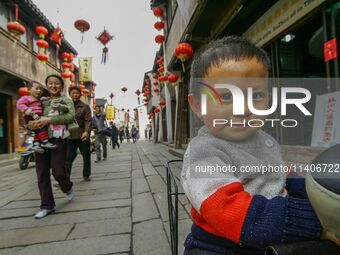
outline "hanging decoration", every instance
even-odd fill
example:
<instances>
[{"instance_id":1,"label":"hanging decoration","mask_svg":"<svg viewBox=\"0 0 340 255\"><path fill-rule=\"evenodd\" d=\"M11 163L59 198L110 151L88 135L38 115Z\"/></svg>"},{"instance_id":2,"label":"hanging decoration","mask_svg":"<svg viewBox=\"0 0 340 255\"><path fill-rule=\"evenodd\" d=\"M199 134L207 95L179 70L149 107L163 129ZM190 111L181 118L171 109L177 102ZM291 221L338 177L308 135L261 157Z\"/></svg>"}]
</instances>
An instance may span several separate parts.
<instances>
[{"instance_id":1,"label":"hanging decoration","mask_svg":"<svg viewBox=\"0 0 340 255\"><path fill-rule=\"evenodd\" d=\"M50 38L51 41L55 42L56 46L56 56L60 55L59 54L59 50L62 43L62 41L64 37L64 35L60 27L58 26L57 26L51 35Z\"/></svg>"},{"instance_id":2,"label":"hanging decoration","mask_svg":"<svg viewBox=\"0 0 340 255\"><path fill-rule=\"evenodd\" d=\"M162 18L164 13L162 8L158 7L154 7L156 8L153 8L153 12L156 17Z\"/></svg>"},{"instance_id":3,"label":"hanging decoration","mask_svg":"<svg viewBox=\"0 0 340 255\"><path fill-rule=\"evenodd\" d=\"M157 106L154 110L154 113L159 113L160 111L160 110Z\"/></svg>"},{"instance_id":4,"label":"hanging decoration","mask_svg":"<svg viewBox=\"0 0 340 255\"><path fill-rule=\"evenodd\" d=\"M159 44L162 44L165 40L165 36L163 35L157 35L155 38L155 42Z\"/></svg>"},{"instance_id":5,"label":"hanging decoration","mask_svg":"<svg viewBox=\"0 0 340 255\"><path fill-rule=\"evenodd\" d=\"M155 73L153 73L152 76L154 79L158 79L158 75Z\"/></svg>"},{"instance_id":6,"label":"hanging decoration","mask_svg":"<svg viewBox=\"0 0 340 255\"><path fill-rule=\"evenodd\" d=\"M30 94L30 93L27 87L20 87L18 90L18 94L20 97L25 96L31 95Z\"/></svg>"},{"instance_id":7,"label":"hanging decoration","mask_svg":"<svg viewBox=\"0 0 340 255\"><path fill-rule=\"evenodd\" d=\"M155 93L159 93L159 89L157 88L155 88L154 91Z\"/></svg>"},{"instance_id":8,"label":"hanging decoration","mask_svg":"<svg viewBox=\"0 0 340 255\"><path fill-rule=\"evenodd\" d=\"M163 74L164 72L164 66L162 66L157 69L157 71L160 73L158 74ZM159 79L159 78L158 77L158 79Z\"/></svg>"},{"instance_id":9,"label":"hanging decoration","mask_svg":"<svg viewBox=\"0 0 340 255\"><path fill-rule=\"evenodd\" d=\"M160 103L161 108L165 107L166 103L167 102L163 99L161 99L159 105Z\"/></svg>"},{"instance_id":10,"label":"hanging decoration","mask_svg":"<svg viewBox=\"0 0 340 255\"><path fill-rule=\"evenodd\" d=\"M18 15L19 11L18 4L15 4L15 21L11 21L7 23L7 28L10 33L15 37L18 39L19 39L21 35L22 35L27 32L26 31L25 27L18 22Z\"/></svg>"},{"instance_id":11,"label":"hanging decoration","mask_svg":"<svg viewBox=\"0 0 340 255\"><path fill-rule=\"evenodd\" d=\"M46 36L47 34L48 36L48 30L43 26L38 26L35 28L35 32L39 35L39 40L37 40L36 44L38 48L38 53L36 57L43 63L45 63L47 62L49 58L47 54L46 55L46 50L49 46L48 42L44 40Z\"/></svg>"},{"instance_id":12,"label":"hanging decoration","mask_svg":"<svg viewBox=\"0 0 340 255\"><path fill-rule=\"evenodd\" d=\"M153 83L154 86L158 86L160 84L156 81L154 82Z\"/></svg>"},{"instance_id":13,"label":"hanging decoration","mask_svg":"<svg viewBox=\"0 0 340 255\"><path fill-rule=\"evenodd\" d=\"M138 105L140 105L140 96L141 92L138 88L135 92L136 96L137 94Z\"/></svg>"},{"instance_id":14,"label":"hanging decoration","mask_svg":"<svg viewBox=\"0 0 340 255\"><path fill-rule=\"evenodd\" d=\"M185 68L184 63L187 59L191 58L193 54L193 49L191 45L187 43L181 43L177 45L174 52L176 57L182 62L182 66L183 72L185 72Z\"/></svg>"},{"instance_id":15,"label":"hanging decoration","mask_svg":"<svg viewBox=\"0 0 340 255\"><path fill-rule=\"evenodd\" d=\"M111 101L110 105L112 105L112 101L114 96L113 92L112 94L111 92L109 96Z\"/></svg>"},{"instance_id":16,"label":"hanging decoration","mask_svg":"<svg viewBox=\"0 0 340 255\"><path fill-rule=\"evenodd\" d=\"M76 20L74 24L75 28L81 32L82 36L81 41L81 45L83 42L84 33L90 29L90 25L86 20L80 19L78 20Z\"/></svg>"},{"instance_id":17,"label":"hanging decoration","mask_svg":"<svg viewBox=\"0 0 340 255\"><path fill-rule=\"evenodd\" d=\"M164 75L163 75L158 78L158 79L160 83L163 83L167 81L168 80L168 76Z\"/></svg>"},{"instance_id":18,"label":"hanging decoration","mask_svg":"<svg viewBox=\"0 0 340 255\"><path fill-rule=\"evenodd\" d=\"M124 95L128 89L126 87L122 87L121 90L122 92L123 90Z\"/></svg>"},{"instance_id":19,"label":"hanging decoration","mask_svg":"<svg viewBox=\"0 0 340 255\"><path fill-rule=\"evenodd\" d=\"M101 42L104 46L104 48L102 50L102 58L101 63L104 64L108 61L108 47L107 49L106 44L110 42L114 37L115 36L111 36L109 32L104 28L104 30L96 39Z\"/></svg>"},{"instance_id":20,"label":"hanging decoration","mask_svg":"<svg viewBox=\"0 0 340 255\"><path fill-rule=\"evenodd\" d=\"M63 70L63 73L62 71L61 76L65 79L70 79L73 73L69 72L70 68L70 63L73 59L73 55L72 53L64 52L61 54L61 58L63 59L63 63L62 61L61 66Z\"/></svg>"},{"instance_id":21,"label":"hanging decoration","mask_svg":"<svg viewBox=\"0 0 340 255\"><path fill-rule=\"evenodd\" d=\"M158 21L154 23L154 28L158 30L159 31L163 29L165 27L164 22L160 21Z\"/></svg>"},{"instance_id":22,"label":"hanging decoration","mask_svg":"<svg viewBox=\"0 0 340 255\"><path fill-rule=\"evenodd\" d=\"M177 86L177 82L179 78L177 74L171 73L173 74L168 75L168 81L171 83L172 87L176 87Z\"/></svg>"}]
</instances>

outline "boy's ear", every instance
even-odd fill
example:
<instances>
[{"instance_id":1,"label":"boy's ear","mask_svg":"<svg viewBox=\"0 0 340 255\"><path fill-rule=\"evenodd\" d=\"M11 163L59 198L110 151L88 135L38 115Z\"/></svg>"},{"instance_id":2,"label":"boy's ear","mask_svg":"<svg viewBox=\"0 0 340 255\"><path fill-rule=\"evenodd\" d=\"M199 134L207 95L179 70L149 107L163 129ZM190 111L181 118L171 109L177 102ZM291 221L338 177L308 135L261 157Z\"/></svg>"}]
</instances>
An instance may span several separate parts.
<instances>
[{"instance_id":1,"label":"boy's ear","mask_svg":"<svg viewBox=\"0 0 340 255\"><path fill-rule=\"evenodd\" d=\"M189 94L188 97L188 101L191 109L195 114L198 118L201 118L202 117L201 110L201 103L199 99L192 94Z\"/></svg>"}]
</instances>

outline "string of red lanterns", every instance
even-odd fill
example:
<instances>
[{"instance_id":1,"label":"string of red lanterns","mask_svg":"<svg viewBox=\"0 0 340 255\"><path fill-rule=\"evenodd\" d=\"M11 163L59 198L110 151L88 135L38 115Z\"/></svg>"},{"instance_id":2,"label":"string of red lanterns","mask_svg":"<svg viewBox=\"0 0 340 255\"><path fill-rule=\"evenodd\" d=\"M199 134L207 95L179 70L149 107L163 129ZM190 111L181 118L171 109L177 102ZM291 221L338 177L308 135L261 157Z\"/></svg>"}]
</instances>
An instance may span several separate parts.
<instances>
[{"instance_id":1,"label":"string of red lanterns","mask_svg":"<svg viewBox=\"0 0 340 255\"><path fill-rule=\"evenodd\" d=\"M48 30L43 26L38 26L35 28L35 32L39 35L39 40L37 40L36 44L38 48L38 53L36 57L43 63L45 63L48 61L49 57L46 53L46 50L49 46L48 42L45 40L44 40L46 35L47 37L48 33Z\"/></svg>"}]
</instances>

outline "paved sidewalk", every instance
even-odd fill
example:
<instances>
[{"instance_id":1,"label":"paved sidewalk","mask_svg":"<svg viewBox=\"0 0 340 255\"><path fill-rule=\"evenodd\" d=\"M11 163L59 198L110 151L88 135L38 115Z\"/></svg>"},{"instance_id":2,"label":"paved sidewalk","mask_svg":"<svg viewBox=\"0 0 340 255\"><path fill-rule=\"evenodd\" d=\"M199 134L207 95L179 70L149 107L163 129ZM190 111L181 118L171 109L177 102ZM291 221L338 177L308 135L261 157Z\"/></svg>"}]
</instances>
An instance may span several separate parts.
<instances>
[{"instance_id":1,"label":"paved sidewalk","mask_svg":"<svg viewBox=\"0 0 340 255\"><path fill-rule=\"evenodd\" d=\"M54 188L57 207L55 213L41 220L37 220L32 217L38 209L40 203L34 167L21 171L15 165L0 169L0 254L30 255L49 254L75 254L89 255L102 254L166 255L170 253L167 202L164 164L169 160L177 158L168 152L169 147L159 144L154 144L148 141L140 141L136 144L124 143L119 150L108 149L108 159L92 165L92 182L84 182L82 178L81 164L81 157L78 156L73 168L72 179L74 183L75 197L72 202L68 202L63 194L58 188ZM183 241L191 226L191 220L188 214L190 207L186 198L181 196L179 208L179 254L183 254ZM175 176L179 176L181 166L174 168ZM94 153L92 157L94 163Z\"/></svg>"}]
</instances>

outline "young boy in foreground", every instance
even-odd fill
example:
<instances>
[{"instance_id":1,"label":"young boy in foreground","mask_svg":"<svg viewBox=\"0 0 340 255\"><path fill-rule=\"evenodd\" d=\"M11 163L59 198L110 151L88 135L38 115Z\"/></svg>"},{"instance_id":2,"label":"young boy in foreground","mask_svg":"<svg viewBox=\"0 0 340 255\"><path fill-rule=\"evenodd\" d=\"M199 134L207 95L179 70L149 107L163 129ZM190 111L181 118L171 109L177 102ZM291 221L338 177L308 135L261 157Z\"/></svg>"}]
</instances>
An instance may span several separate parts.
<instances>
[{"instance_id":1,"label":"young boy in foreground","mask_svg":"<svg viewBox=\"0 0 340 255\"><path fill-rule=\"evenodd\" d=\"M256 110L265 110L269 108L268 78L270 67L270 62L266 52L241 37L228 36L212 43L196 54L192 65L189 104L195 115L203 121L204 125L198 132L197 136L191 140L184 157L181 181L187 197L193 206L191 212L194 223L185 243L185 255L207 254L263 254L263 250L267 245L321 239L322 227L308 199L304 186L304 178L287 178L288 172L275 172L263 174L259 172L241 172L242 167L267 165L276 166L284 165L279 144L257 124L268 117L253 114L248 108L247 95L245 98L244 113L240 115L233 115L233 96L230 90L223 88L214 88L214 84L228 83L237 87L246 95L248 88L252 88L252 104ZM223 166L234 166L237 172L209 173L203 170L216 165ZM220 105L208 97L204 108L206 112L202 112L201 93L209 94L208 88L211 94L219 95ZM325 232L325 237L339 243L339 239ZM229 120L226 125L215 125L217 120Z\"/></svg>"}]
</instances>

